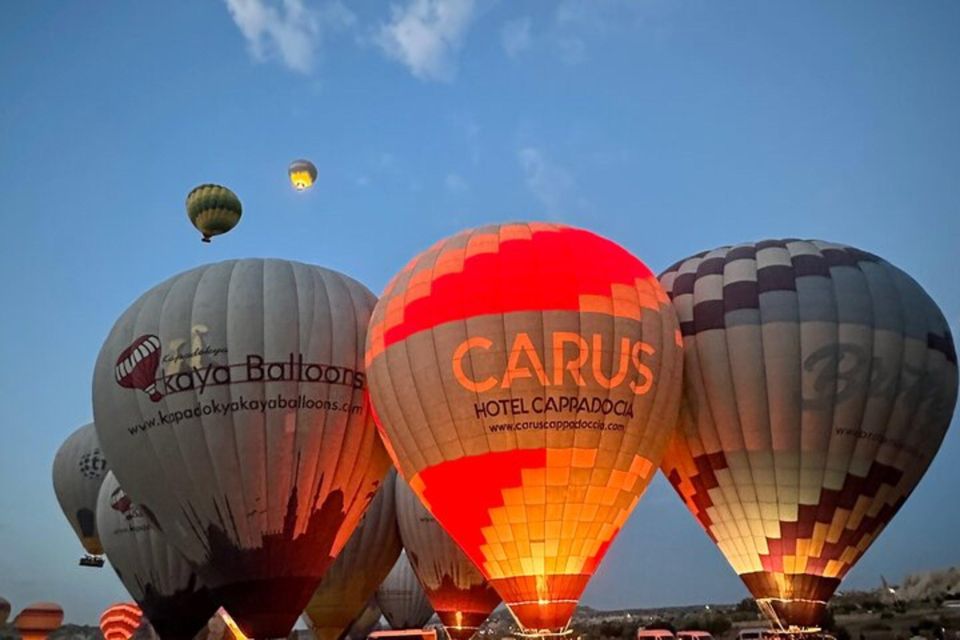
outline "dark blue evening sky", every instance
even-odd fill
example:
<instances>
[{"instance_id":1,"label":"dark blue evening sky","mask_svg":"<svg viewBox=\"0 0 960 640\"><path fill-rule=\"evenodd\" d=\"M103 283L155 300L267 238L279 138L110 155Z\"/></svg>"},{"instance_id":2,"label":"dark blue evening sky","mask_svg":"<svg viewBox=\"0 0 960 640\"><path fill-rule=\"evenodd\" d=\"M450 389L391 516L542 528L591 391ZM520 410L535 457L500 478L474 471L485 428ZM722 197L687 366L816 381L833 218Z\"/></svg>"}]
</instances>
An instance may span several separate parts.
<instances>
[{"instance_id":1,"label":"dark blue evening sky","mask_svg":"<svg viewBox=\"0 0 960 640\"><path fill-rule=\"evenodd\" d=\"M491 221L544 218L585 226L618 241L658 270L691 253L728 243L778 236L811 237L849 243L881 255L912 274L940 304L957 334L960 308L956 251L960 237L960 4L953 2L747 2L586 0L530 1L413 0L340 2L260 0L68 3L40 1L5 3L0 11L0 378L0 593L18 608L33 600L60 600L70 621L92 623L107 603L127 598L112 572L78 568L80 548L56 504L49 477L54 450L72 429L91 419L90 378L96 353L115 319L140 293L164 278L198 264L243 256L275 256L313 262L347 272L377 291L413 254L458 229ZM655 481L583 597L586 604L602 608L739 600L747 592L665 482ZM846 580L849 587L864 587L914 571L959 564L960 433L955 428L909 503ZM231 186L244 201L244 219L231 235L204 246L184 216L183 199L192 185L210 180ZM286 182L286 164L299 155L313 159L321 172L316 189L296 195Z\"/></svg>"}]
</instances>

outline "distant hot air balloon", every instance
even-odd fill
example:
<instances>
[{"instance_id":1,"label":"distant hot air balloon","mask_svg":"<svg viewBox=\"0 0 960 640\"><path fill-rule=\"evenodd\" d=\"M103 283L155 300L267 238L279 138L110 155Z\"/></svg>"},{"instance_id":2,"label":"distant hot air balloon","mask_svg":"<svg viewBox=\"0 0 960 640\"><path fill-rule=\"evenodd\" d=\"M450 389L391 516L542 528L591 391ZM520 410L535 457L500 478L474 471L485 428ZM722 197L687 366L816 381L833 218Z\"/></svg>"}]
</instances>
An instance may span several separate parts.
<instances>
[{"instance_id":1,"label":"distant hot air balloon","mask_svg":"<svg viewBox=\"0 0 960 640\"><path fill-rule=\"evenodd\" d=\"M402 548L398 530L394 491L396 471L391 468L360 523L334 562L324 575L317 589L304 611L304 619L318 640L337 640L360 614L396 562Z\"/></svg>"},{"instance_id":2,"label":"distant hot air balloon","mask_svg":"<svg viewBox=\"0 0 960 640\"><path fill-rule=\"evenodd\" d=\"M214 184L203 184L193 189L188 195L186 201L186 208L188 216L191 222L202 234L202 241L209 243L211 238L228 232L236 226L240 220L242 213L242 205L236 194L228 188Z\"/></svg>"},{"instance_id":3,"label":"distant hot air balloon","mask_svg":"<svg viewBox=\"0 0 960 640\"><path fill-rule=\"evenodd\" d=\"M9 601L4 598L0 597L0 625L4 625L7 621L11 612L11 605Z\"/></svg>"},{"instance_id":4,"label":"distant hot air balloon","mask_svg":"<svg viewBox=\"0 0 960 640\"><path fill-rule=\"evenodd\" d=\"M680 393L682 360L675 313L653 274L639 260L619 246L588 231L547 223L516 223L469 230L439 242L409 263L388 285L372 316L367 355L371 399L389 451L414 492L497 590L525 632L565 630L585 586L655 472L675 424Z\"/></svg>"},{"instance_id":5,"label":"distant hot air balloon","mask_svg":"<svg viewBox=\"0 0 960 640\"><path fill-rule=\"evenodd\" d=\"M97 518L105 553L127 590L143 611L161 640L190 640L201 630L217 609L207 590L182 555L167 542L164 536L150 520L147 514L126 495L111 471L103 482L97 504Z\"/></svg>"},{"instance_id":6,"label":"distant hot air balloon","mask_svg":"<svg viewBox=\"0 0 960 640\"><path fill-rule=\"evenodd\" d=\"M317 168L310 160L299 159L292 162L289 166L288 173L291 183L297 191L302 191L312 187L317 177Z\"/></svg>"},{"instance_id":7,"label":"distant hot air balloon","mask_svg":"<svg viewBox=\"0 0 960 640\"><path fill-rule=\"evenodd\" d=\"M22 640L45 640L50 633L60 627L63 621L64 613L59 604L47 602L32 603L20 612L13 623L19 633Z\"/></svg>"},{"instance_id":8,"label":"distant hot air balloon","mask_svg":"<svg viewBox=\"0 0 960 640\"><path fill-rule=\"evenodd\" d=\"M405 482L401 478L396 484L397 519L403 544L413 569L449 636L455 640L469 640L501 601L500 596L486 581L477 568L427 510Z\"/></svg>"},{"instance_id":9,"label":"distant hot air balloon","mask_svg":"<svg viewBox=\"0 0 960 640\"><path fill-rule=\"evenodd\" d=\"M143 613L140 608L133 603L118 603L109 607L100 616L100 628L105 640L129 640L141 624Z\"/></svg>"},{"instance_id":10,"label":"distant hot air balloon","mask_svg":"<svg viewBox=\"0 0 960 640\"><path fill-rule=\"evenodd\" d=\"M427 623L434 613L425 593L414 574L406 553L402 552L393 567L376 592L376 603L393 630L420 629Z\"/></svg>"},{"instance_id":11,"label":"distant hot air balloon","mask_svg":"<svg viewBox=\"0 0 960 640\"><path fill-rule=\"evenodd\" d=\"M69 436L57 451L53 466L53 485L59 503L67 519L87 553L95 556L103 553L97 529L95 514L97 498L100 486L108 470L108 464L101 450L95 427L92 423L83 426ZM99 565L96 559L86 558L80 563Z\"/></svg>"},{"instance_id":12,"label":"distant hot air balloon","mask_svg":"<svg viewBox=\"0 0 960 640\"><path fill-rule=\"evenodd\" d=\"M353 622L347 630L343 640L366 640L371 631L376 627L380 620L382 613L374 598L372 598L361 613Z\"/></svg>"},{"instance_id":13,"label":"distant hot air balloon","mask_svg":"<svg viewBox=\"0 0 960 640\"><path fill-rule=\"evenodd\" d=\"M367 323L376 298L364 287L347 276L318 267L278 260L249 259L206 265L174 277L147 292L117 321L102 349L95 369L93 399L101 442L119 482L198 572L214 599L226 608L246 635L259 638L287 636L323 575L356 526L390 464L367 411L362 353ZM157 400L118 382L115 372L118 357L145 336L156 336L163 347L153 382L162 397Z\"/></svg>"},{"instance_id":14,"label":"distant hot air balloon","mask_svg":"<svg viewBox=\"0 0 960 640\"><path fill-rule=\"evenodd\" d=\"M721 248L683 260L667 270L660 279L677 308L685 344L685 388L680 427L663 460L663 470L684 501L748 587L765 614L779 627L816 627L839 582L904 503L937 452L951 418L957 395L957 358L949 328L937 306L913 279L881 258L854 248L822 241L774 240Z\"/></svg>"}]
</instances>

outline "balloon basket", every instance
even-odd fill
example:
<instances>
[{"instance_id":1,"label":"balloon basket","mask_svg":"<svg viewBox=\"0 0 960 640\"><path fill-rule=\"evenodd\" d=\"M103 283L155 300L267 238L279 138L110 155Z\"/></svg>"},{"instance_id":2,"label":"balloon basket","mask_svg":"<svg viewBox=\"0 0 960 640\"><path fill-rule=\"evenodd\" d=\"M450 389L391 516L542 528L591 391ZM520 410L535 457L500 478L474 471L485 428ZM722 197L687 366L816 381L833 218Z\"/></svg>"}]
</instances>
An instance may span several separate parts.
<instances>
[{"instance_id":1,"label":"balloon basket","mask_svg":"<svg viewBox=\"0 0 960 640\"><path fill-rule=\"evenodd\" d=\"M102 556L91 555L89 554L82 557L78 562L79 566L91 567L96 568L102 568L104 565L104 560Z\"/></svg>"}]
</instances>

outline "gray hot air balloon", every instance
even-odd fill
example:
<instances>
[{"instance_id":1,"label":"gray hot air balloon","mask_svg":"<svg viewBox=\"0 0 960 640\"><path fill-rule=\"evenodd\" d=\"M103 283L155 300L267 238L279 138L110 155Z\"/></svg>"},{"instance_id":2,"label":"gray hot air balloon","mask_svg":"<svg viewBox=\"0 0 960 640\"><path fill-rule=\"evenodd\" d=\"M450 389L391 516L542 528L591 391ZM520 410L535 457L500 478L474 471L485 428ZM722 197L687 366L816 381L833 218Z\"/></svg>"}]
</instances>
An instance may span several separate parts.
<instances>
[{"instance_id":1,"label":"gray hot air balloon","mask_svg":"<svg viewBox=\"0 0 960 640\"><path fill-rule=\"evenodd\" d=\"M378 624L382 615L382 613L374 598L372 598L361 613L350 626L345 634L344 639L355 640L365 640Z\"/></svg>"},{"instance_id":2,"label":"gray hot air balloon","mask_svg":"<svg viewBox=\"0 0 960 640\"><path fill-rule=\"evenodd\" d=\"M398 530L395 497L396 471L391 468L361 522L324 576L304 612L305 621L319 640L337 640L363 609L396 562L402 548Z\"/></svg>"},{"instance_id":3,"label":"gray hot air balloon","mask_svg":"<svg viewBox=\"0 0 960 640\"><path fill-rule=\"evenodd\" d=\"M899 510L935 456L951 419L957 396L957 360L953 340L943 314L920 286L905 273L877 256L854 248L822 241L775 240L715 249L677 263L660 277L678 312L685 349L685 389L679 429L664 456L662 468L683 499L773 621L783 627L818 627L826 603L844 576Z\"/></svg>"},{"instance_id":4,"label":"gray hot air balloon","mask_svg":"<svg viewBox=\"0 0 960 640\"><path fill-rule=\"evenodd\" d=\"M246 635L259 638L287 636L332 560L351 535L390 464L365 404L364 338L375 297L359 283L339 273L314 266L279 260L247 259L202 266L174 277L145 293L115 324L101 351L95 369L93 401L101 442L119 481L175 547L182 552Z\"/></svg>"},{"instance_id":5,"label":"gray hot air balloon","mask_svg":"<svg viewBox=\"0 0 960 640\"><path fill-rule=\"evenodd\" d=\"M188 640L204 627L217 608L203 584L182 555L170 545L141 509L124 492L111 471L102 484L97 505L97 521L105 554L127 590L140 607L162 640Z\"/></svg>"},{"instance_id":6,"label":"gray hot air balloon","mask_svg":"<svg viewBox=\"0 0 960 640\"><path fill-rule=\"evenodd\" d=\"M11 612L11 605L9 601L4 598L0 597L0 625L4 625L7 621Z\"/></svg>"},{"instance_id":7,"label":"gray hot air balloon","mask_svg":"<svg viewBox=\"0 0 960 640\"><path fill-rule=\"evenodd\" d=\"M388 575L378 589L376 595L377 603L392 629L397 630L422 628L434 614L429 601L414 572L404 550Z\"/></svg>"},{"instance_id":8,"label":"gray hot air balloon","mask_svg":"<svg viewBox=\"0 0 960 640\"><path fill-rule=\"evenodd\" d=\"M102 452L95 427L91 422L81 427L69 436L56 453L53 466L53 485L60 506L82 545L89 555L81 560L81 564L91 566L101 566L103 561L95 557L104 552L97 531L95 514L98 491L108 470L108 464Z\"/></svg>"},{"instance_id":9,"label":"gray hot air balloon","mask_svg":"<svg viewBox=\"0 0 960 640\"><path fill-rule=\"evenodd\" d=\"M399 478L396 484L396 505L398 525L407 557L427 596L449 636L455 640L466 640L472 637L481 625L501 602L501 597L488 583L473 563L424 506L403 479Z\"/></svg>"}]
</instances>

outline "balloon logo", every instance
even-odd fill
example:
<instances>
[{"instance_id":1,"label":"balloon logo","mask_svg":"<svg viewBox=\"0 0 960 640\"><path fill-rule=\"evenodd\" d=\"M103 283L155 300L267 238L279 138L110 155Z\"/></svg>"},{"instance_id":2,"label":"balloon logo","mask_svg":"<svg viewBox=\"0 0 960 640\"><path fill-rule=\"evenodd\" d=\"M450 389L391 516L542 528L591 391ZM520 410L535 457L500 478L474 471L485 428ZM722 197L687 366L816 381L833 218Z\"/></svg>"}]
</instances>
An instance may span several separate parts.
<instances>
[{"instance_id":1,"label":"balloon logo","mask_svg":"<svg viewBox=\"0 0 960 640\"><path fill-rule=\"evenodd\" d=\"M83 455L78 464L81 473L86 479L95 480L103 477L107 470L107 463L98 448L92 451Z\"/></svg>"},{"instance_id":2,"label":"balloon logo","mask_svg":"<svg viewBox=\"0 0 960 640\"><path fill-rule=\"evenodd\" d=\"M159 401L162 396L156 388L155 372L159 364L161 342L156 335L143 335L137 339L121 353L117 360L115 368L115 377L118 384L123 387L145 391L153 402Z\"/></svg>"},{"instance_id":3,"label":"balloon logo","mask_svg":"<svg viewBox=\"0 0 960 640\"><path fill-rule=\"evenodd\" d=\"M122 514L127 514L133 504L131 500L119 486L111 493L110 500L110 507Z\"/></svg>"}]
</instances>

